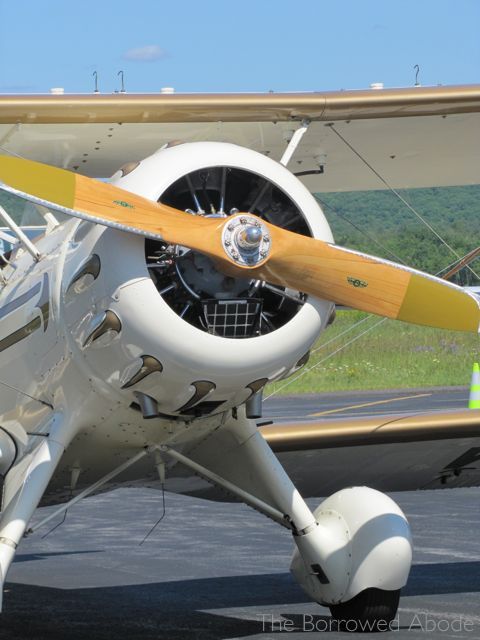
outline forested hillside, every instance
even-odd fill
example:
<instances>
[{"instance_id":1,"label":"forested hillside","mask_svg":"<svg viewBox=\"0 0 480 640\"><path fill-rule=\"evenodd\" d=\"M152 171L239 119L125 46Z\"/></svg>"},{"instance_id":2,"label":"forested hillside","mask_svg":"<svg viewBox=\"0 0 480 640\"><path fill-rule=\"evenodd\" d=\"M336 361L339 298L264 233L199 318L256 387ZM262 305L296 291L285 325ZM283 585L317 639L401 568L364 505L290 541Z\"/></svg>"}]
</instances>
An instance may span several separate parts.
<instances>
[{"instance_id":1,"label":"forested hillside","mask_svg":"<svg viewBox=\"0 0 480 640\"><path fill-rule=\"evenodd\" d=\"M401 259L407 264L431 273L436 273L454 261L455 257L439 239L391 192L387 191L353 192L316 194L334 233L336 243L394 260ZM473 186L403 190L399 192L460 256L480 245L480 185ZM475 278L467 269L461 271L462 284L475 284ZM474 269L480 271L480 258L471 264Z\"/></svg>"}]
</instances>

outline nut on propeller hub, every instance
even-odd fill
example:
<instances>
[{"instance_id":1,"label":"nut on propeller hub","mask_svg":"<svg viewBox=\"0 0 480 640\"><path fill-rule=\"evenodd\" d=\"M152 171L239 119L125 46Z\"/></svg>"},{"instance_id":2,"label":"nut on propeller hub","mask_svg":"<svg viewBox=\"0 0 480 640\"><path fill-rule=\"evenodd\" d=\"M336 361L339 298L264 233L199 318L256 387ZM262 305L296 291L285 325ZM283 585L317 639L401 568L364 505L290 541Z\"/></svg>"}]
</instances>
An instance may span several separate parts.
<instances>
[{"instance_id":1,"label":"nut on propeller hub","mask_svg":"<svg viewBox=\"0 0 480 640\"><path fill-rule=\"evenodd\" d=\"M225 252L234 262L241 266L248 266L253 267L265 261L270 252L270 239L266 225L259 219L249 215L240 215L229 217L225 224L222 235L222 241Z\"/></svg>"},{"instance_id":2,"label":"nut on propeller hub","mask_svg":"<svg viewBox=\"0 0 480 640\"><path fill-rule=\"evenodd\" d=\"M246 224L248 225L240 228L236 235L236 239L239 246L243 249L247 251L254 251L258 250L263 238L263 234L261 229L259 226Z\"/></svg>"}]
</instances>

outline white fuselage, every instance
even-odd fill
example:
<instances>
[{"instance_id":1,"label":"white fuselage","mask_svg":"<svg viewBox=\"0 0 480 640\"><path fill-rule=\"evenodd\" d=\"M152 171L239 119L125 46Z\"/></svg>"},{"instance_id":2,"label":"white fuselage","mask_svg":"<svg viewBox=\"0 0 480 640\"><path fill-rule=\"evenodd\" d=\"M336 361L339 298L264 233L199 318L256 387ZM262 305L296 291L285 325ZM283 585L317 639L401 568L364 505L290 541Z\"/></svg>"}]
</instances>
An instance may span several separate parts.
<instances>
[{"instance_id":1,"label":"white fuselage","mask_svg":"<svg viewBox=\"0 0 480 640\"><path fill-rule=\"evenodd\" d=\"M269 334L243 339L219 337L196 328L177 315L158 292L147 268L144 238L72 218L35 242L42 256L38 263L22 248L13 253L11 265L3 270L7 282L0 294L0 381L11 386L0 385L0 423L25 447L35 446L25 433L41 432L52 411L45 403L69 416L65 423L65 444L71 443L56 475L61 485L69 484L68 474L73 465L82 468L80 483L88 482L112 467L119 457L149 443L170 441L189 447L221 424L225 412L246 402L254 390L266 383L289 375L310 348L331 315L331 303L310 299L290 321ZM156 199L159 193L147 192L145 185L151 184L154 172L172 181L179 170L174 156L180 152L176 146L142 162L137 185L132 182L134 173L119 181L119 185ZM328 227L312 196L295 180L288 192L310 208L308 221L315 235L330 239ZM154 400L160 416L146 421L139 407L138 393ZM275 174L279 165L261 156L258 171L280 181ZM252 159L248 150L238 159L238 148L234 148L237 160L227 158L228 162L249 166ZM196 145L197 161L205 162L205 148ZM197 415L194 409L202 403L206 410ZM216 145L212 146L212 164L216 164ZM280 166L281 177L292 175ZM195 165L195 154L189 154L190 164ZM156 191L166 188L162 182Z\"/></svg>"},{"instance_id":2,"label":"white fuselage","mask_svg":"<svg viewBox=\"0 0 480 640\"><path fill-rule=\"evenodd\" d=\"M326 319L321 316L322 303L305 305L294 319L274 333L245 340L221 338L195 328L177 316L158 293L146 267L143 238L72 219L35 243L44 257L35 265L30 255L22 250L11 258L17 269L5 268L7 283L0 295L0 349L0 382L7 382L9 386L0 385L1 424L28 447L26 433L41 432L52 410L37 399L68 413L68 441L75 437L61 467L76 463L93 472L82 474L81 482L86 482L112 465L119 452L156 442L184 440L193 443L219 424L224 411L244 403L251 394L250 384L261 379L276 380L292 370L311 345ZM216 403L213 415L192 421L192 415L182 416L179 412L195 395L197 381L209 381L212 386L207 400ZM161 418L146 421L138 409L135 392L140 392L156 399ZM101 323L107 311L114 313L120 323L119 330L109 329L92 342L87 339ZM154 370L134 384L129 384L142 367L142 356L150 356L161 364L161 370ZM87 273L75 283L75 277L92 255L99 256L100 269L97 277Z\"/></svg>"},{"instance_id":3,"label":"white fuselage","mask_svg":"<svg viewBox=\"0 0 480 640\"><path fill-rule=\"evenodd\" d=\"M313 514L250 417L247 404L270 382L287 376L305 363L310 349L332 314L331 302L307 298L299 291L269 289L255 305L265 311L265 331L260 320L251 333L230 334L201 316L208 304L222 317L220 305L233 305L233 320L224 313L225 325L247 326L248 307L265 283L230 278L202 258L160 240L155 246L141 236L70 218L39 237L29 252L19 244L1 273L0 308L0 473L4 478L0 534L0 609L4 583L17 548L40 500L66 502L74 491L88 484L69 504L91 491L113 487L106 483L129 465L120 482L140 481L144 486L159 480L162 486L186 492L197 489L191 479L197 473L290 530L297 548L292 567L302 587L316 600L330 605L349 600L368 588L396 591L405 585L411 562L411 541L407 520L390 499L364 488L339 493ZM225 216L224 203L231 214L237 209L228 189L234 190L248 212L261 202L265 216L277 214L279 224L331 242L329 227L314 199L284 166L234 145L199 143L166 149L117 177L120 185L155 201L176 186L175 198L197 200L196 190L204 197L204 209L189 214ZM200 311L190 320L181 309L196 305ZM233 178L226 188L224 177L229 170ZM166 288L175 295L165 300ZM218 196L217 209L211 199Z\"/></svg>"}]
</instances>

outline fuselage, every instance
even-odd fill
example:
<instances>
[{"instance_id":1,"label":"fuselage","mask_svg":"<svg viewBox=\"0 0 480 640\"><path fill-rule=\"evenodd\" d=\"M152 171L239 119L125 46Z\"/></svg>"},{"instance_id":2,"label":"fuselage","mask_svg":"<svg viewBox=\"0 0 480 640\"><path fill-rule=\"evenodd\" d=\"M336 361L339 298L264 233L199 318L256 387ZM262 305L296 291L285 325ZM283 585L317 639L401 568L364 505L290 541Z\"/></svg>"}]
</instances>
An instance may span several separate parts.
<instances>
[{"instance_id":1,"label":"fuselage","mask_svg":"<svg viewBox=\"0 0 480 640\"><path fill-rule=\"evenodd\" d=\"M19 243L2 271L4 282L0 292L0 384L0 423L15 439L19 459L46 433L52 413L63 414L62 443L66 449L49 490L71 489L72 477L80 484L90 483L148 444L169 442L186 451L221 425L225 418L260 392L267 383L289 376L307 362L309 349L331 317L332 303L283 288L265 289L260 281L230 278L201 254L75 218L62 217L60 224L34 240L41 257L37 260ZM242 208L275 213L274 223L330 242L333 236L316 200L284 166L246 149L222 143L194 143L167 148L113 176L114 184L155 201L161 199L187 210L191 200L223 217ZM132 477L146 477L147 471L138 464L130 473Z\"/></svg>"},{"instance_id":2,"label":"fuselage","mask_svg":"<svg viewBox=\"0 0 480 640\"><path fill-rule=\"evenodd\" d=\"M3 272L6 282L0 294L0 381L9 385L0 385L0 424L12 434L24 449L35 446L35 438L25 434L43 434L53 410L65 412L68 448L50 488L60 498L65 487L69 487L72 469L81 469L79 484L89 483L149 443L173 442L188 449L219 426L227 412L243 403L266 383L289 374L308 350L327 319L321 315L323 303L306 305L290 322L273 333L242 340L219 337L196 328L179 317L163 299L150 276L145 257L145 239L72 218L35 241L42 258L37 262L22 248L15 250ZM158 412L153 419L146 419L139 401L142 396L153 399ZM152 464L133 468L129 477L148 477Z\"/></svg>"}]
</instances>

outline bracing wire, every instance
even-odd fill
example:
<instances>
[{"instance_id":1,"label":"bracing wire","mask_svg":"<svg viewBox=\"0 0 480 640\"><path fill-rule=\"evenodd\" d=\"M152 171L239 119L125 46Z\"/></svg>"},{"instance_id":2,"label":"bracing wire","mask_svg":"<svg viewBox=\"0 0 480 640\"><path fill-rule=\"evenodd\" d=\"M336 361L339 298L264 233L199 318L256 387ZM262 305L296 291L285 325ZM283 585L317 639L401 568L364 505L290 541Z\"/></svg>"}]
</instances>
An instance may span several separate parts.
<instances>
[{"instance_id":1,"label":"bracing wire","mask_svg":"<svg viewBox=\"0 0 480 640\"><path fill-rule=\"evenodd\" d=\"M346 216L337 208L327 203L323 200L316 193L315 197L320 203L324 209L329 209L339 217L345 221L367 238L374 243L398 262L402 264L406 265L406 262L394 253L394 252L384 245L377 239L373 236L357 225L350 219Z\"/></svg>"},{"instance_id":2,"label":"bracing wire","mask_svg":"<svg viewBox=\"0 0 480 640\"><path fill-rule=\"evenodd\" d=\"M340 333L333 337L329 340L327 342L323 343L313 350L311 352L312 355L324 348L341 337L355 329L360 325L370 319L371 316L367 315Z\"/></svg>"},{"instance_id":3,"label":"bracing wire","mask_svg":"<svg viewBox=\"0 0 480 640\"><path fill-rule=\"evenodd\" d=\"M52 533L58 528L62 525L63 525L66 519L68 511L68 509L66 509L63 516L62 520L55 525L40 538L44 539Z\"/></svg>"},{"instance_id":4,"label":"bracing wire","mask_svg":"<svg viewBox=\"0 0 480 640\"><path fill-rule=\"evenodd\" d=\"M20 159L26 159L25 157L20 155L13 151L6 148L7 147L0 146L0 151L4 152Z\"/></svg>"},{"instance_id":5,"label":"bracing wire","mask_svg":"<svg viewBox=\"0 0 480 640\"><path fill-rule=\"evenodd\" d=\"M353 145L346 140L344 136L337 131L333 124L330 124L329 127L346 146L364 163L385 186L390 191L406 206L408 210L412 213L438 238L457 259L461 259L461 256L456 252L427 220L401 195L365 158ZM466 265L468 268L477 279L480 279L477 273L472 269L470 265Z\"/></svg>"},{"instance_id":6,"label":"bracing wire","mask_svg":"<svg viewBox=\"0 0 480 640\"><path fill-rule=\"evenodd\" d=\"M159 518L147 533L139 544L138 546L142 546L143 544L156 528L164 518L166 514L165 495L164 485L163 482L161 486L162 494L162 513Z\"/></svg>"},{"instance_id":7,"label":"bracing wire","mask_svg":"<svg viewBox=\"0 0 480 640\"><path fill-rule=\"evenodd\" d=\"M360 333L342 345L310 367L305 369L295 377L293 377L283 385L276 389L264 399L267 400L289 385L296 380L297 380L313 370L352 344L378 326L387 320L387 318L380 318L377 322ZM358 322L354 327L358 326ZM367 317L370 319L371 315Z\"/></svg>"},{"instance_id":8,"label":"bracing wire","mask_svg":"<svg viewBox=\"0 0 480 640\"><path fill-rule=\"evenodd\" d=\"M5 382L0 380L0 385L4 386L9 389L19 393L31 399L52 409L55 408L51 404L43 400L34 397L24 391L6 383Z\"/></svg>"}]
</instances>

